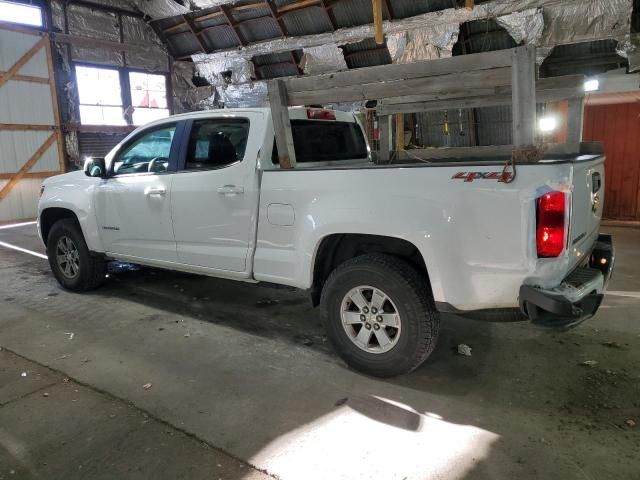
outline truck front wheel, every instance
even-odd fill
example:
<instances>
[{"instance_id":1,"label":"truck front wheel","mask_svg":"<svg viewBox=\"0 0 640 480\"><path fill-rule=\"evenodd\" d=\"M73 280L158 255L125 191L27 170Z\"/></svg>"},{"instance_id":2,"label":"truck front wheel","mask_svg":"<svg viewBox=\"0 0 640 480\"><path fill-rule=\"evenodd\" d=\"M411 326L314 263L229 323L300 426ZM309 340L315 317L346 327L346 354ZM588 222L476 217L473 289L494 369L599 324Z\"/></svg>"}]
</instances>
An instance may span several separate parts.
<instances>
[{"instance_id":1,"label":"truck front wheel","mask_svg":"<svg viewBox=\"0 0 640 480\"><path fill-rule=\"evenodd\" d=\"M78 292L90 290L98 287L104 280L106 269L106 264L104 260L91 254L87 246L82 233L75 219L65 218L55 223L51 229L47 241L47 254L50 266L55 277L62 286L69 290Z\"/></svg>"},{"instance_id":2,"label":"truck front wheel","mask_svg":"<svg viewBox=\"0 0 640 480\"><path fill-rule=\"evenodd\" d=\"M439 331L439 319L426 278L408 263L401 259L383 254L369 254L354 258L342 264L331 273L323 288L320 305L322 318L329 338L340 356L353 368L370 375L381 377L390 377L413 371L434 351Z\"/></svg>"}]
</instances>

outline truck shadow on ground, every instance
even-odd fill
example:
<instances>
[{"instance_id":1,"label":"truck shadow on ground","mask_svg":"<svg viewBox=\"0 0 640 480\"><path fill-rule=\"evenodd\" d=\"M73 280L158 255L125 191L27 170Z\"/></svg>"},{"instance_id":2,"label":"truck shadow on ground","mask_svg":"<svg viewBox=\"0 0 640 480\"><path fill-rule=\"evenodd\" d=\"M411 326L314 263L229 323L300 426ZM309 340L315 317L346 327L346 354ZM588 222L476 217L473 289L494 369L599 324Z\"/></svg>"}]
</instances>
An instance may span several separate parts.
<instances>
[{"instance_id":1,"label":"truck shadow on ground","mask_svg":"<svg viewBox=\"0 0 640 480\"><path fill-rule=\"evenodd\" d=\"M309 296L306 292L284 287L258 285L136 266L114 262L110 267L109 281L94 294L119 297L174 314L187 316L203 321L227 326L247 333L303 346L326 355L330 360L348 368L336 355L326 337L318 309L312 307ZM491 323L463 318L453 315L442 315L440 333L436 349L423 365L414 373L412 379L418 376L429 385L429 390L433 392L464 395L467 389L466 380L477 378L485 365L486 354L494 347L493 327ZM462 343L473 346L472 357L459 356L457 346ZM402 384L407 381L404 376L390 381ZM458 382L450 382L453 377Z\"/></svg>"}]
</instances>

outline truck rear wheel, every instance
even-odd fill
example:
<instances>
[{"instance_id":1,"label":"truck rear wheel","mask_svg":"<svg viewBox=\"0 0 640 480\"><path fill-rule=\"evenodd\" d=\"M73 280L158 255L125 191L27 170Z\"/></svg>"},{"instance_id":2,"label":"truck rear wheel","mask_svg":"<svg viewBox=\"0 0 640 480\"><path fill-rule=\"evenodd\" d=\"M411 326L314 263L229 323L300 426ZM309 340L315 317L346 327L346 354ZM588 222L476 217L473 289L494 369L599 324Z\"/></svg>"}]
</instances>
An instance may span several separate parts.
<instances>
[{"instance_id":1,"label":"truck rear wheel","mask_svg":"<svg viewBox=\"0 0 640 480\"><path fill-rule=\"evenodd\" d=\"M47 241L47 256L53 273L60 285L69 290L79 292L85 291L97 288L104 280L106 269L106 264L103 258L92 255L89 251L81 231L76 221L66 218L55 223L51 229Z\"/></svg>"},{"instance_id":2,"label":"truck rear wheel","mask_svg":"<svg viewBox=\"0 0 640 480\"><path fill-rule=\"evenodd\" d=\"M407 262L391 256L380 254L368 254L351 259L335 269L325 283L321 297L321 313L328 337L341 357L353 368L367 374L380 377L390 377L410 372L422 364L435 348L439 330L439 319L427 280Z\"/></svg>"}]
</instances>

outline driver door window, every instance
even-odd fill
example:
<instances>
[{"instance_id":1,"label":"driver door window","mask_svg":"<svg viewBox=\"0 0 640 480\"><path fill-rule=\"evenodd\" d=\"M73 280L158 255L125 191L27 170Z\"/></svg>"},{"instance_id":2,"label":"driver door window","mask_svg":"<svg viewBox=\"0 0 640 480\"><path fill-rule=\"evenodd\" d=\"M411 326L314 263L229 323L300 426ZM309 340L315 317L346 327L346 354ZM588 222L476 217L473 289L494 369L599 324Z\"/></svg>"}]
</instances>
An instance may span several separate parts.
<instances>
[{"instance_id":1,"label":"driver door window","mask_svg":"<svg viewBox=\"0 0 640 480\"><path fill-rule=\"evenodd\" d=\"M117 157L113 166L113 175L118 175L144 173L161 173L166 172L168 168L172 142L176 129L176 125L170 125L145 133L126 147Z\"/></svg>"}]
</instances>

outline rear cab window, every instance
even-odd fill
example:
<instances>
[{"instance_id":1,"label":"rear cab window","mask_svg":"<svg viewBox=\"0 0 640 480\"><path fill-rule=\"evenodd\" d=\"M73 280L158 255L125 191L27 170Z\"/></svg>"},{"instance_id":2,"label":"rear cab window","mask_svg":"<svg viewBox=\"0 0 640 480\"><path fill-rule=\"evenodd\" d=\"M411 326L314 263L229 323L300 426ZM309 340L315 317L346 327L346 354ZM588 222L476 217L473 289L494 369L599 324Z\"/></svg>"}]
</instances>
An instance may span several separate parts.
<instances>
[{"instance_id":1,"label":"rear cab window","mask_svg":"<svg viewBox=\"0 0 640 480\"><path fill-rule=\"evenodd\" d=\"M340 121L291 119L292 133L297 163L341 162L352 161L367 161L369 153L362 130L357 122ZM272 163L279 164L277 148L274 140L272 155Z\"/></svg>"}]
</instances>

